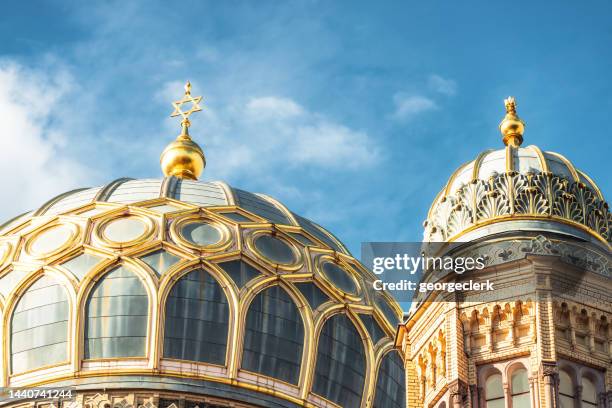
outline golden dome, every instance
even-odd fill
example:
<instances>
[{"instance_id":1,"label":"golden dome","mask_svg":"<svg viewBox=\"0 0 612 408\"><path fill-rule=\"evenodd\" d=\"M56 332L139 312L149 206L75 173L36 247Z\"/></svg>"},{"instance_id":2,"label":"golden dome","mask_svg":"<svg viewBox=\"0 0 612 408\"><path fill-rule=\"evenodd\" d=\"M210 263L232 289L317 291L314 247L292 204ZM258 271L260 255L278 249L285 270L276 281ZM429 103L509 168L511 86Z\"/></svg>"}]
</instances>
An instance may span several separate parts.
<instances>
[{"instance_id":1,"label":"golden dome","mask_svg":"<svg viewBox=\"0 0 612 408\"><path fill-rule=\"evenodd\" d=\"M372 282L378 278L362 265L333 234L310 220L303 218L272 197L236 189L222 182L166 179L119 179L100 187L72 191L53 198L36 210L0 226L0 310L5 321L4 354L0 361L0 379L6 387L57 386L79 386L94 382L99 389L126 389L138 382L146 394L163 382L165 399L188 393L199 401L214 397L219 406L237 406L238 401L260 407L303 406L361 406L361 401L382 400L381 406L392 406L386 394L376 393L377 386L405 381L401 354L394 347L394 334L402 313L398 303L387 293L375 291ZM352 352L329 361L332 344L340 341L340 333L349 333L343 340ZM349 383L354 391L341 394L331 392L333 384ZM341 374L350 369L355 374L349 379ZM29 333L36 333L36 342L28 341Z\"/></svg>"},{"instance_id":2,"label":"golden dome","mask_svg":"<svg viewBox=\"0 0 612 408\"><path fill-rule=\"evenodd\" d=\"M205 168L206 162L204 153L198 144L191 139L188 133L188 127L184 125L182 134L178 136L176 140L168 145L163 152L160 158L160 162L163 173L166 177L173 176L183 179L197 180Z\"/></svg>"},{"instance_id":3,"label":"golden dome","mask_svg":"<svg viewBox=\"0 0 612 408\"><path fill-rule=\"evenodd\" d=\"M160 158L161 169L166 177L173 176L183 179L197 180L205 167L206 163L204 152L197 143L192 140L188 130L191 124L188 117L193 113L200 111L201 96L191 97L191 85L189 81L185 84L185 93L183 98L173 103L174 110L170 117L180 116L183 118L181 123L182 131L175 141L168 145L163 152ZM190 106L188 110L183 110L184 105Z\"/></svg>"},{"instance_id":4,"label":"golden dome","mask_svg":"<svg viewBox=\"0 0 612 408\"><path fill-rule=\"evenodd\" d=\"M506 114L499 126L501 132L503 137L503 141L505 145L511 145L517 147L521 145L523 141L523 137L525 126L524 122L518 117L516 110L516 102L514 97L511 96L504 100L506 110Z\"/></svg>"},{"instance_id":5,"label":"golden dome","mask_svg":"<svg viewBox=\"0 0 612 408\"><path fill-rule=\"evenodd\" d=\"M513 98L507 98L506 103L507 113L500 126L506 146L502 149L484 151L473 160L459 167L451 176L432 204L425 222L424 240L429 241L461 241L478 239L487 236L515 231L543 231L572 236L602 243L609 248L612 241L612 215L601 191L591 178L577 168L567 159L558 153L543 151L536 146L521 147L524 124L516 114L516 106Z\"/></svg>"}]
</instances>

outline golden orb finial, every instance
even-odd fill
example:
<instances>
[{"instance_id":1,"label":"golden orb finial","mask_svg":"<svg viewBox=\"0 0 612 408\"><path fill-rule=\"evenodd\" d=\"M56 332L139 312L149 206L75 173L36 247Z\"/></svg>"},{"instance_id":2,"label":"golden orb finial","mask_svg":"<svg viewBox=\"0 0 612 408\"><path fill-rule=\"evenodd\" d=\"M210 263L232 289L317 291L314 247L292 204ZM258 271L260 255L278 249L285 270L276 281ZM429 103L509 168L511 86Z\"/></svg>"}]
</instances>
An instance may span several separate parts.
<instances>
[{"instance_id":1,"label":"golden orb finial","mask_svg":"<svg viewBox=\"0 0 612 408\"><path fill-rule=\"evenodd\" d=\"M525 127L525 123L518 117L516 110L516 102L514 97L510 96L504 102L506 110L506 114L499 126L501 132L503 137L503 141L505 145L509 145L515 147L517 147L521 145L523 141L523 136Z\"/></svg>"},{"instance_id":2,"label":"golden orb finial","mask_svg":"<svg viewBox=\"0 0 612 408\"><path fill-rule=\"evenodd\" d=\"M193 141L190 136L188 130L191 125L189 118L191 114L202 110L199 104L202 100L201 96L191 97L191 84L188 80L184 87L185 93L182 99L172 103L174 110L170 116L173 117L182 116L181 133L176 140L168 145L163 152L160 158L160 163L165 176L173 176L184 179L197 180L205 168L206 162L204 153L198 144ZM183 105L190 105L189 110L182 110Z\"/></svg>"}]
</instances>

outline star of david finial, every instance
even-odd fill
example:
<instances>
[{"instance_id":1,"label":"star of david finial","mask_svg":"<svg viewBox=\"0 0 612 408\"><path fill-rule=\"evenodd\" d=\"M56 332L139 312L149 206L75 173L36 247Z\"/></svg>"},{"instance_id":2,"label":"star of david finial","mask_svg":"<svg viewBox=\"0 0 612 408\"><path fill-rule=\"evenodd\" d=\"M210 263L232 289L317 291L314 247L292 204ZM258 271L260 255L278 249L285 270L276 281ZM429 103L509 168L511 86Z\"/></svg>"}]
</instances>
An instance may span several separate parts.
<instances>
[{"instance_id":1,"label":"star of david finial","mask_svg":"<svg viewBox=\"0 0 612 408\"><path fill-rule=\"evenodd\" d=\"M170 116L175 117L181 116L183 119L181 125L185 128L190 126L189 118L192 113L201 111L202 109L199 105L202 99L202 96L193 97L191 94L191 85L188 80L184 87L185 93L182 99L179 100L172 103L174 110ZM189 107L190 105L190 108L186 110L182 110L184 106Z\"/></svg>"}]
</instances>

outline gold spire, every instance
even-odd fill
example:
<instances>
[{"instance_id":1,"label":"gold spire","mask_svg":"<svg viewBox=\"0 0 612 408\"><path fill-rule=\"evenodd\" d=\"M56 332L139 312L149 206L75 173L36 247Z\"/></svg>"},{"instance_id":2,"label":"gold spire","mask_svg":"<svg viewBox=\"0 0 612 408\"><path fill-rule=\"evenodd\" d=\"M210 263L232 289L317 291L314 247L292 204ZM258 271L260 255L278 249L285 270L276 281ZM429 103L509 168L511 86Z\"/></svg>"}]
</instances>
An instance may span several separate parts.
<instances>
[{"instance_id":1,"label":"gold spire","mask_svg":"<svg viewBox=\"0 0 612 408\"><path fill-rule=\"evenodd\" d=\"M524 122L518 117L516 110L516 102L514 97L511 96L504 100L506 110L506 114L499 127L503 137L503 141L505 145L509 145L515 147L517 147L521 145L523 141L523 137L525 126Z\"/></svg>"},{"instance_id":2,"label":"gold spire","mask_svg":"<svg viewBox=\"0 0 612 408\"><path fill-rule=\"evenodd\" d=\"M191 124L189 117L192 113L201 111L202 110L199 104L202 100L201 96L191 97L191 85L189 80L184 87L185 91L183 98L172 103L174 110L170 116L173 117L182 116L181 133L176 140L168 145L163 152L160 158L160 162L164 176L173 176L184 179L196 180L201 174L206 164L205 156L199 145L192 140L189 134L189 128ZM191 106L188 110L181 110L184 105Z\"/></svg>"}]
</instances>

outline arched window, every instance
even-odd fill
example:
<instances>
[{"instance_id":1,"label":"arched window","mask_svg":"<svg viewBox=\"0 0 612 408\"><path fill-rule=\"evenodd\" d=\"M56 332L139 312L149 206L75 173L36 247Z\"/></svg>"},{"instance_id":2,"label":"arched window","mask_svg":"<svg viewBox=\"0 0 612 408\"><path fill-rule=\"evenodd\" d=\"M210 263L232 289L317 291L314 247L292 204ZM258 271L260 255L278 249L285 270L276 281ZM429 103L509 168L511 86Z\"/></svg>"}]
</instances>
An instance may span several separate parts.
<instances>
[{"instance_id":1,"label":"arched window","mask_svg":"<svg viewBox=\"0 0 612 408\"><path fill-rule=\"evenodd\" d=\"M229 316L229 306L223 290L217 281L207 272L202 269L196 269L183 276L172 288L166 302L165 309L164 348L163 356L167 358L213 363L213 364L225 365Z\"/></svg>"},{"instance_id":2,"label":"arched window","mask_svg":"<svg viewBox=\"0 0 612 408\"><path fill-rule=\"evenodd\" d=\"M560 402L561 408L574 408L575 400L575 388L571 376L564 370L559 371L559 390Z\"/></svg>"},{"instance_id":3,"label":"arched window","mask_svg":"<svg viewBox=\"0 0 612 408\"><path fill-rule=\"evenodd\" d=\"M521 368L513 371L511 377L511 390L512 408L530 408L530 401L529 384L527 372L526 368Z\"/></svg>"},{"instance_id":4,"label":"arched window","mask_svg":"<svg viewBox=\"0 0 612 408\"><path fill-rule=\"evenodd\" d=\"M273 286L258 294L250 305L246 320L246 326L244 338L244 348L242 362L243 369L276 378L292 384L298 384L303 349L304 335L304 325L297 307L285 290L279 286Z\"/></svg>"},{"instance_id":5,"label":"arched window","mask_svg":"<svg viewBox=\"0 0 612 408\"><path fill-rule=\"evenodd\" d=\"M364 348L361 336L348 317L343 314L337 314L326 321L320 336L317 351L315 378L313 388L313 392L344 407L360 407L363 392L366 368L366 361Z\"/></svg>"},{"instance_id":6,"label":"arched window","mask_svg":"<svg viewBox=\"0 0 612 408\"><path fill-rule=\"evenodd\" d=\"M84 355L86 359L126 357L144 357L146 353L146 343L148 319L148 298L146 290L139 277L126 266L122 265L103 276L94 286L86 305L85 350Z\"/></svg>"},{"instance_id":7,"label":"arched window","mask_svg":"<svg viewBox=\"0 0 612 408\"><path fill-rule=\"evenodd\" d=\"M504 408L505 406L502 375L499 372L488 376L485 382L485 390L486 408Z\"/></svg>"},{"instance_id":8,"label":"arched window","mask_svg":"<svg viewBox=\"0 0 612 408\"><path fill-rule=\"evenodd\" d=\"M597 393L595 385L592 380L584 376L582 378L582 403L584 407L597 407Z\"/></svg>"},{"instance_id":9,"label":"arched window","mask_svg":"<svg viewBox=\"0 0 612 408\"><path fill-rule=\"evenodd\" d=\"M17 373L27 371L39 367L60 363L68 360L68 329L69 307L68 297L64 288L52 278L45 275L32 284L19 300L13 312L11 323L11 336L10 340L11 356L11 373Z\"/></svg>"},{"instance_id":10,"label":"arched window","mask_svg":"<svg viewBox=\"0 0 612 408\"><path fill-rule=\"evenodd\" d=\"M375 393L374 408L405 408L406 404L405 399L405 371L402 359L399 355L397 351L390 351L382 360L378 373Z\"/></svg>"}]
</instances>

